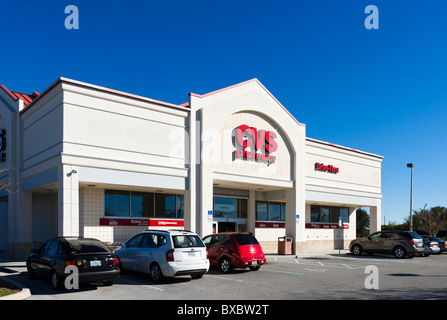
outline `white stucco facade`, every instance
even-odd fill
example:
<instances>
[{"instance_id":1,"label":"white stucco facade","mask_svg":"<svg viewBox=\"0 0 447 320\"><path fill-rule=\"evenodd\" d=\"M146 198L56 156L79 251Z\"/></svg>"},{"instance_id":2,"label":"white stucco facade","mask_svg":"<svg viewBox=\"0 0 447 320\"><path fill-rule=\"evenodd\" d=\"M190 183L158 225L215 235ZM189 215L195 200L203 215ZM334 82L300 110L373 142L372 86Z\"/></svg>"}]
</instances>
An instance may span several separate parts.
<instances>
[{"instance_id":1,"label":"white stucco facade","mask_svg":"<svg viewBox=\"0 0 447 320\"><path fill-rule=\"evenodd\" d=\"M4 87L0 88L0 129L5 129L7 144L0 167L11 169L0 173L0 180L16 188L0 193L0 224L4 230L0 239L0 249L15 257L25 257L30 248L54 236L80 236L97 238L105 242L119 242L146 228L186 228L203 236L216 231L250 231L254 233L267 253L276 253L278 237L287 236L293 238L293 252L297 254L319 249L331 249L355 238L355 208L370 207L372 231L380 229L381 195L381 156L339 146L306 137L306 126L298 122L257 79L203 95L190 94L188 103L175 105L64 78L60 78L41 94L31 97L24 107L24 100ZM343 228L338 228L338 216L343 216Z\"/></svg>"}]
</instances>

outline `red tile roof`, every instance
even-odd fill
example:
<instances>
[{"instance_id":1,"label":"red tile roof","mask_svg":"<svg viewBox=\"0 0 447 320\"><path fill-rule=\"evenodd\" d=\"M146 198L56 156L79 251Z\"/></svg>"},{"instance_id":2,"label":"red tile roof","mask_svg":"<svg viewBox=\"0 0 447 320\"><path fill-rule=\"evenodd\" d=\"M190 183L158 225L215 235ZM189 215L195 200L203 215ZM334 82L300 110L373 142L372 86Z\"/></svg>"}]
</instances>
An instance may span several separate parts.
<instances>
[{"instance_id":1,"label":"red tile roof","mask_svg":"<svg viewBox=\"0 0 447 320\"><path fill-rule=\"evenodd\" d=\"M4 86L5 85L0 85L0 86L5 92L9 94L11 98L15 101L18 101L18 99L23 100L24 108L26 108L33 100L39 96L39 93L37 92L33 92L32 94L28 94L12 91L11 91Z\"/></svg>"}]
</instances>

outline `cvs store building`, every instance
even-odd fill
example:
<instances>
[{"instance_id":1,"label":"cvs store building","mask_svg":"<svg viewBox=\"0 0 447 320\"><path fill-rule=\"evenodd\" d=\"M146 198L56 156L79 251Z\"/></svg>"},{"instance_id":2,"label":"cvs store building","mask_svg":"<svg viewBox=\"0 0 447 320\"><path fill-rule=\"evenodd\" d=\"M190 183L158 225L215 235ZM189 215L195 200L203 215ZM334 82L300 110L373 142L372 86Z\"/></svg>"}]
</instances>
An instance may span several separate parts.
<instances>
[{"instance_id":1,"label":"cvs store building","mask_svg":"<svg viewBox=\"0 0 447 320\"><path fill-rule=\"evenodd\" d=\"M74 236L93 237L106 242L122 242L143 229L189 229L203 236L214 232L233 231L250 231L254 233L266 253L278 253L278 238L286 236L292 241L292 253L299 254L317 250L339 249L356 236L356 207L369 207L372 232L380 229L381 201L381 156L306 137L306 126L295 119L256 78L252 80L203 95L190 93L188 103L176 105L64 78L60 78L42 93L24 94L0 87L1 170L0 213L0 250L12 257L25 257L31 248L54 236Z\"/></svg>"}]
</instances>

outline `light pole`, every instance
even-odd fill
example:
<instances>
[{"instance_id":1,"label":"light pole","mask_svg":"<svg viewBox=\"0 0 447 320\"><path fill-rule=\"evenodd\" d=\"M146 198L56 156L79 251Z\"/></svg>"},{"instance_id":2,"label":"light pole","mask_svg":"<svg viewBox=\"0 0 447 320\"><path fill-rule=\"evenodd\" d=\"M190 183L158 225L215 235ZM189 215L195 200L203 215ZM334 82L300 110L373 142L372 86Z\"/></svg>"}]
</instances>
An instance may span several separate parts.
<instances>
[{"instance_id":1,"label":"light pole","mask_svg":"<svg viewBox=\"0 0 447 320\"><path fill-rule=\"evenodd\" d=\"M412 209L412 202L413 184L413 169L414 165L413 163L409 163L408 162L407 167L411 168L411 176L410 193L410 231L413 231L413 226Z\"/></svg>"}]
</instances>

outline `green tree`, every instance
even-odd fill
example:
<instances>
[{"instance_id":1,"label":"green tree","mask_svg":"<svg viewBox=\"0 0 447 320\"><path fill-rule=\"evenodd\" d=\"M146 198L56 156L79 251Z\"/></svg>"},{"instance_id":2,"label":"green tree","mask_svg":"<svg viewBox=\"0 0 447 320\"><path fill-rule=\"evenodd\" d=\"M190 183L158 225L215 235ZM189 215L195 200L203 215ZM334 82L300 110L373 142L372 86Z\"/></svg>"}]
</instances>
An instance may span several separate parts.
<instances>
[{"instance_id":1,"label":"green tree","mask_svg":"<svg viewBox=\"0 0 447 320\"><path fill-rule=\"evenodd\" d=\"M356 211L356 233L357 237L365 237L369 235L370 233L370 218L368 214L364 209L358 208Z\"/></svg>"},{"instance_id":2,"label":"green tree","mask_svg":"<svg viewBox=\"0 0 447 320\"><path fill-rule=\"evenodd\" d=\"M424 207L418 210L414 210L413 216L413 220L414 230L424 231L432 235L437 235L439 232L447 229L447 208L439 206L433 207L427 210L427 204Z\"/></svg>"}]
</instances>

